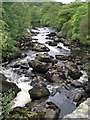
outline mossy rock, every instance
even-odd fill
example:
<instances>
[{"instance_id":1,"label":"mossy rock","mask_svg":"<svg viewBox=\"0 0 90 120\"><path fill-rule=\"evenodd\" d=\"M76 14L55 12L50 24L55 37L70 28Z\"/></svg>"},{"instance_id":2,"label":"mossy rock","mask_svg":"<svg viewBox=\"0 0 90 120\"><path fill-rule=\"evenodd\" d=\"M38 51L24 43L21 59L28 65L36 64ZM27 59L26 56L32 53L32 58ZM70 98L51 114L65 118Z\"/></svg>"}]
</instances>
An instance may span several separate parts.
<instances>
[{"instance_id":1,"label":"mossy rock","mask_svg":"<svg viewBox=\"0 0 90 120\"><path fill-rule=\"evenodd\" d=\"M35 85L30 91L29 89L29 93L30 95L32 100L42 99L40 98L45 97L46 97L50 95L50 93L48 89L43 85L42 84L39 84Z\"/></svg>"}]
</instances>

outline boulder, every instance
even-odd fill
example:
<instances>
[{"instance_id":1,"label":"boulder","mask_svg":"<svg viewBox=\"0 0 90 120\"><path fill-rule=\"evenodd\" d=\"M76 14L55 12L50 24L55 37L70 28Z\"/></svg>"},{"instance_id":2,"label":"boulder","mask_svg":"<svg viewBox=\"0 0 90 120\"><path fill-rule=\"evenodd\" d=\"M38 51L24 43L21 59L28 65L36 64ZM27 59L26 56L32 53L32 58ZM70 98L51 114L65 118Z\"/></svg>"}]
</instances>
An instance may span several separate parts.
<instances>
[{"instance_id":1,"label":"boulder","mask_svg":"<svg viewBox=\"0 0 90 120\"><path fill-rule=\"evenodd\" d=\"M50 51L50 49L43 44L41 43L36 42L32 42L32 46L34 46L32 48L30 47L32 50L40 52Z\"/></svg>"},{"instance_id":2,"label":"boulder","mask_svg":"<svg viewBox=\"0 0 90 120\"><path fill-rule=\"evenodd\" d=\"M23 63L20 67L20 69L29 69L29 67L27 63Z\"/></svg>"},{"instance_id":3,"label":"boulder","mask_svg":"<svg viewBox=\"0 0 90 120\"><path fill-rule=\"evenodd\" d=\"M43 73L47 72L52 66L52 63L41 62L41 61L36 60L32 60L29 62L29 66L33 68L33 70L38 72Z\"/></svg>"},{"instance_id":4,"label":"boulder","mask_svg":"<svg viewBox=\"0 0 90 120\"><path fill-rule=\"evenodd\" d=\"M66 79L65 71L64 71L62 66L60 65L55 64L52 69L49 69L45 75L46 79L51 82L60 82Z\"/></svg>"},{"instance_id":5,"label":"boulder","mask_svg":"<svg viewBox=\"0 0 90 120\"><path fill-rule=\"evenodd\" d=\"M51 34L46 34L48 35L46 36L53 37L57 34L54 32L49 33Z\"/></svg>"},{"instance_id":6,"label":"boulder","mask_svg":"<svg viewBox=\"0 0 90 120\"><path fill-rule=\"evenodd\" d=\"M30 95L32 100L42 99L40 98L45 97L46 97L50 95L50 93L48 89L42 84L38 83L40 84L35 85L30 91L29 89L29 93Z\"/></svg>"},{"instance_id":7,"label":"boulder","mask_svg":"<svg viewBox=\"0 0 90 120\"><path fill-rule=\"evenodd\" d=\"M55 57L48 55L50 54L45 53L43 54L36 54L36 59L42 62L51 63L54 65L54 64L58 62L53 58Z\"/></svg>"},{"instance_id":8,"label":"boulder","mask_svg":"<svg viewBox=\"0 0 90 120\"><path fill-rule=\"evenodd\" d=\"M12 91L16 92L15 93L15 96L20 90L16 84L11 82L9 82L1 78L0 79L0 93L3 92L1 93Z\"/></svg>"},{"instance_id":9,"label":"boulder","mask_svg":"<svg viewBox=\"0 0 90 120\"><path fill-rule=\"evenodd\" d=\"M60 38L56 37L54 38L54 42L58 42L57 43L61 42Z\"/></svg>"},{"instance_id":10,"label":"boulder","mask_svg":"<svg viewBox=\"0 0 90 120\"><path fill-rule=\"evenodd\" d=\"M82 96L83 95L79 92L75 94L73 101L78 102L81 100Z\"/></svg>"},{"instance_id":11,"label":"boulder","mask_svg":"<svg viewBox=\"0 0 90 120\"><path fill-rule=\"evenodd\" d=\"M58 32L56 36L59 38L62 38L63 37L61 32Z\"/></svg>"},{"instance_id":12,"label":"boulder","mask_svg":"<svg viewBox=\"0 0 90 120\"><path fill-rule=\"evenodd\" d=\"M68 69L68 74L69 74L71 78L75 79L79 79L82 74L78 69L76 64L75 64L71 62L67 62L65 66L66 66L66 69Z\"/></svg>"},{"instance_id":13,"label":"boulder","mask_svg":"<svg viewBox=\"0 0 90 120\"><path fill-rule=\"evenodd\" d=\"M35 58L35 60L31 60L29 63L30 67L32 67L34 71L41 72L39 73L44 73L47 72L51 67L52 69L52 66L56 63L57 63L56 59L55 61L53 57L48 54L44 53L45 54L37 54Z\"/></svg>"},{"instance_id":14,"label":"boulder","mask_svg":"<svg viewBox=\"0 0 90 120\"><path fill-rule=\"evenodd\" d=\"M85 83L83 87L86 93L90 94L90 81L89 81L85 82Z\"/></svg>"},{"instance_id":15,"label":"boulder","mask_svg":"<svg viewBox=\"0 0 90 120\"><path fill-rule=\"evenodd\" d=\"M18 62L16 63L11 67L17 68L21 66L21 62Z\"/></svg>"},{"instance_id":16,"label":"boulder","mask_svg":"<svg viewBox=\"0 0 90 120\"><path fill-rule=\"evenodd\" d=\"M51 46L57 46L57 42L53 41L48 41L45 43Z\"/></svg>"},{"instance_id":17,"label":"boulder","mask_svg":"<svg viewBox=\"0 0 90 120\"><path fill-rule=\"evenodd\" d=\"M68 60L71 61L72 59L72 57L70 56L58 55L54 56L56 57L56 59L60 60L64 60L64 61Z\"/></svg>"},{"instance_id":18,"label":"boulder","mask_svg":"<svg viewBox=\"0 0 90 120\"><path fill-rule=\"evenodd\" d=\"M37 101L33 101L35 102L30 102L25 108L21 107L18 107L14 108L12 112L11 111L12 118L13 120L17 118L18 116L19 119L26 120L35 120L33 119L38 120L36 119L41 120L48 119L57 120L59 116L60 112L60 110L54 103L50 102L44 102L42 103L41 101L41 103Z\"/></svg>"},{"instance_id":19,"label":"boulder","mask_svg":"<svg viewBox=\"0 0 90 120\"><path fill-rule=\"evenodd\" d=\"M82 83L75 80L72 80L71 83L71 85L75 87L75 88L82 87L83 87Z\"/></svg>"}]
</instances>

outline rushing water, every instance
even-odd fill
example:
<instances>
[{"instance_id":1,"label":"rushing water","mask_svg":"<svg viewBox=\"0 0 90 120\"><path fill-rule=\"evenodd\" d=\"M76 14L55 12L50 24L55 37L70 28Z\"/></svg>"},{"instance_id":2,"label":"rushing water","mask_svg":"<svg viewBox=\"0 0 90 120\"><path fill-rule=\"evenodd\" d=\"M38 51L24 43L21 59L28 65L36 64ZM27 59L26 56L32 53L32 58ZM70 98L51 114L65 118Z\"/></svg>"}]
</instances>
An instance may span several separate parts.
<instances>
[{"instance_id":1,"label":"rushing water","mask_svg":"<svg viewBox=\"0 0 90 120\"><path fill-rule=\"evenodd\" d=\"M20 72L20 68L14 68L13 65L19 62L22 63L26 63L28 67L28 63L32 58L33 60L38 52L33 51L29 50L24 52L26 52L27 56L24 58L14 60L4 68L5 67L0 67L0 72L4 74L8 79L8 81L16 83L16 84L21 90L17 95L17 96L14 101L15 103L16 104L12 107L20 106L24 106L27 103L31 101L30 96L28 92L32 87L31 85L32 79L32 68L29 67L30 68L26 71L27 73L27 75L25 74L25 70L24 72ZM61 110L60 118L61 118L67 114L70 113L76 108L75 103L73 103L73 98L74 94L79 90L74 88L70 86L70 90L66 90L65 88L61 89L61 93L57 92L54 96L50 96L48 99L48 101L51 101L55 103ZM46 35L52 32L55 32L55 29L49 27L45 27L43 28L37 28L37 30L33 29L31 30L34 32L38 32L40 33L32 37L34 42L37 38L37 41L46 45L50 50L48 53L48 54L53 56L55 59L55 55L69 55L71 50L62 43L60 43L56 46L50 46L44 43L47 41L52 41L49 39L44 39L47 37ZM49 85L48 83L47 87L50 91L51 92L61 86L59 85ZM83 76L78 80L83 82L83 81L87 80L87 77L86 72L83 71ZM37 74L37 79L40 80L38 75ZM56 47L59 46L60 46L60 48ZM42 53L44 53L43 51Z\"/></svg>"}]
</instances>

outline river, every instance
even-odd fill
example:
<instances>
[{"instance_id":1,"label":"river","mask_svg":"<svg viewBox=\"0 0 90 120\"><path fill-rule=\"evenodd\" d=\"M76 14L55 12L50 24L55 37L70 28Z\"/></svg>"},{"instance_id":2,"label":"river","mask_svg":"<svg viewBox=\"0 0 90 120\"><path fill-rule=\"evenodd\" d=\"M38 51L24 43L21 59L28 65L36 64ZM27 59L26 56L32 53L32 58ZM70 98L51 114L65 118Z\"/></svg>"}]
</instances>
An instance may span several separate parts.
<instances>
[{"instance_id":1,"label":"river","mask_svg":"<svg viewBox=\"0 0 90 120\"><path fill-rule=\"evenodd\" d=\"M31 101L30 95L29 95L28 91L33 87L31 83L33 82L31 81L40 82L41 82L39 78L41 77L38 74L36 77L32 78L32 69L33 68L29 67L28 62L33 59L34 59L37 53L46 53L44 52L37 52L30 50L25 50L27 51L23 51L28 55L24 58L19 58L15 60L12 60L8 65L7 63L6 67L0 67L0 72L4 74L8 79L6 79L10 82L14 82L21 90L17 95L17 96L14 101L15 103L16 104L12 107L20 106L24 106L27 103ZM68 90L63 87L60 93L58 92L56 92L56 94L52 96L48 96L50 97L46 100L48 101L52 101L53 102L61 109L60 118L64 117L66 115L76 109L76 105L73 101L73 98L76 92L82 90L82 88L77 88L70 86L69 85L70 89ZM52 32L56 32L55 29L54 29L50 27L46 27L42 28L32 29L33 32L39 32L39 34L32 36L33 42L37 40L40 43L42 43L46 45L50 50L51 51L47 52L48 54L53 56L56 60L55 55L63 55L67 56L71 54L71 50L67 47L69 46L64 46L64 44L60 42L59 42L57 46L50 46L47 44L45 43L48 41L53 41L49 39L46 39L47 35L48 34ZM14 64L19 63L17 62L21 63L28 64L26 65L30 68L27 71L21 72L20 67L16 68L13 67ZM48 88L50 92L54 91L61 86L59 85L61 84L50 84L46 82L47 88ZM87 81L87 75L85 71L81 71L83 72L83 74L78 81ZM58 64L63 64L62 62L58 61ZM37 81L33 79L38 79ZM56 47L59 46L60 46L60 48Z\"/></svg>"}]
</instances>

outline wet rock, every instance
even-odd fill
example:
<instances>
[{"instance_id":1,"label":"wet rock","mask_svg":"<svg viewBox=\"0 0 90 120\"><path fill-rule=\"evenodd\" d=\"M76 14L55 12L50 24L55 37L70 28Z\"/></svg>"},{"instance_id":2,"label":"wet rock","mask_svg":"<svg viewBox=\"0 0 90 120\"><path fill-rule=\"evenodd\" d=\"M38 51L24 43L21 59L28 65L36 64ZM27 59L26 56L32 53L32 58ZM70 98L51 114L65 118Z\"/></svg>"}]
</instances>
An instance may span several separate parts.
<instances>
[{"instance_id":1,"label":"wet rock","mask_svg":"<svg viewBox=\"0 0 90 120\"><path fill-rule=\"evenodd\" d=\"M83 95L79 92L75 94L73 101L78 102L81 100L82 96Z\"/></svg>"},{"instance_id":2,"label":"wet rock","mask_svg":"<svg viewBox=\"0 0 90 120\"><path fill-rule=\"evenodd\" d=\"M28 104L27 110L30 110L34 112L39 113L41 113L42 116L40 120L44 119L48 119L57 120L59 116L60 112L60 110L54 103L50 102L40 102L37 101L33 103L32 101L30 105ZM34 118L39 118L35 116L34 116ZM40 114L38 114L38 115L39 115Z\"/></svg>"},{"instance_id":3,"label":"wet rock","mask_svg":"<svg viewBox=\"0 0 90 120\"><path fill-rule=\"evenodd\" d=\"M90 92L90 81L86 81L88 82L85 82L84 87L83 85L85 92L89 94Z\"/></svg>"},{"instance_id":4,"label":"wet rock","mask_svg":"<svg viewBox=\"0 0 90 120\"><path fill-rule=\"evenodd\" d=\"M8 58L6 59L10 60L8 61L13 60L18 58L22 58L21 57L22 52L19 50L17 51L15 51L13 55L12 55Z\"/></svg>"},{"instance_id":5,"label":"wet rock","mask_svg":"<svg viewBox=\"0 0 90 120\"><path fill-rule=\"evenodd\" d=\"M36 59L42 62L50 63L54 64L58 62L55 60L54 61L54 57L49 55L50 54L45 53L43 54L38 54L36 55Z\"/></svg>"},{"instance_id":6,"label":"wet rock","mask_svg":"<svg viewBox=\"0 0 90 120\"><path fill-rule=\"evenodd\" d=\"M54 32L49 33L51 34L46 34L48 35L46 36L53 37L57 34Z\"/></svg>"},{"instance_id":7,"label":"wet rock","mask_svg":"<svg viewBox=\"0 0 90 120\"><path fill-rule=\"evenodd\" d=\"M52 66L56 63L57 63L56 59L55 61L53 57L48 54L44 53L45 54L37 54L35 58L35 60L31 60L29 63L30 67L32 67L34 71L41 72L39 73L44 73L47 72L51 67L52 69Z\"/></svg>"},{"instance_id":8,"label":"wet rock","mask_svg":"<svg viewBox=\"0 0 90 120\"><path fill-rule=\"evenodd\" d=\"M59 108L53 103L51 102L47 102L36 101L32 102L28 103L28 104L25 108L21 107L18 107L14 108L12 112L11 111L12 119L13 119L17 118L23 120L32 120L36 119L40 120L47 119L57 120L59 116L60 112Z\"/></svg>"},{"instance_id":9,"label":"wet rock","mask_svg":"<svg viewBox=\"0 0 90 120\"><path fill-rule=\"evenodd\" d=\"M58 42L57 43L61 42L60 38L56 37L54 38L54 42Z\"/></svg>"},{"instance_id":10,"label":"wet rock","mask_svg":"<svg viewBox=\"0 0 90 120\"><path fill-rule=\"evenodd\" d=\"M27 56L27 54L25 53L21 53L20 58L23 58Z\"/></svg>"},{"instance_id":11,"label":"wet rock","mask_svg":"<svg viewBox=\"0 0 90 120\"><path fill-rule=\"evenodd\" d=\"M58 55L54 56L57 58L55 59L61 60L65 60L63 61L68 60L70 61L72 59L71 56Z\"/></svg>"},{"instance_id":12,"label":"wet rock","mask_svg":"<svg viewBox=\"0 0 90 120\"><path fill-rule=\"evenodd\" d=\"M88 99L84 97L81 97L83 98L79 100L81 101L77 102L76 107L77 107L86 100Z\"/></svg>"},{"instance_id":13,"label":"wet rock","mask_svg":"<svg viewBox=\"0 0 90 120\"><path fill-rule=\"evenodd\" d=\"M15 92L15 96L20 90L16 84L14 83L3 80L0 79L0 92L4 93L5 92L14 91Z\"/></svg>"},{"instance_id":14,"label":"wet rock","mask_svg":"<svg viewBox=\"0 0 90 120\"><path fill-rule=\"evenodd\" d=\"M71 62L67 62L66 65L66 69L68 69L68 74L69 74L71 78L75 79L79 79L82 74L78 69L76 64L75 64Z\"/></svg>"},{"instance_id":15,"label":"wet rock","mask_svg":"<svg viewBox=\"0 0 90 120\"><path fill-rule=\"evenodd\" d=\"M33 70L41 73L45 73L46 72L52 67L52 63L47 63L36 60L32 60L29 62L29 66L33 68Z\"/></svg>"},{"instance_id":16,"label":"wet rock","mask_svg":"<svg viewBox=\"0 0 90 120\"><path fill-rule=\"evenodd\" d=\"M29 67L27 63L23 63L20 67L20 69L29 69Z\"/></svg>"},{"instance_id":17,"label":"wet rock","mask_svg":"<svg viewBox=\"0 0 90 120\"><path fill-rule=\"evenodd\" d=\"M28 114L25 108L21 107L16 107L13 109L14 110L10 112L10 115L13 117L10 119L14 120L18 119L19 120L19 119L24 120L29 120L29 117L27 116Z\"/></svg>"},{"instance_id":18,"label":"wet rock","mask_svg":"<svg viewBox=\"0 0 90 120\"><path fill-rule=\"evenodd\" d=\"M59 116L60 112L59 108L53 103L51 102L47 102L46 105L48 106L46 110L46 113L45 118L51 118L53 120L57 120Z\"/></svg>"},{"instance_id":19,"label":"wet rock","mask_svg":"<svg viewBox=\"0 0 90 120\"><path fill-rule=\"evenodd\" d=\"M32 42L33 47L31 49L35 51L41 52L50 51L50 49L43 44L36 42Z\"/></svg>"},{"instance_id":20,"label":"wet rock","mask_svg":"<svg viewBox=\"0 0 90 120\"><path fill-rule=\"evenodd\" d=\"M62 38L63 37L61 32L58 32L56 36L59 38Z\"/></svg>"},{"instance_id":21,"label":"wet rock","mask_svg":"<svg viewBox=\"0 0 90 120\"><path fill-rule=\"evenodd\" d=\"M17 68L21 66L21 62L18 62L16 63L11 67Z\"/></svg>"},{"instance_id":22,"label":"wet rock","mask_svg":"<svg viewBox=\"0 0 90 120\"><path fill-rule=\"evenodd\" d=\"M71 83L71 85L77 88L79 87L83 87L82 83L75 80L72 80Z\"/></svg>"},{"instance_id":23,"label":"wet rock","mask_svg":"<svg viewBox=\"0 0 90 120\"><path fill-rule=\"evenodd\" d=\"M65 79L66 79L65 71L64 71L62 66L60 65L56 65L58 64L54 65L52 69L49 69L47 73L45 75L46 79L51 82L59 82L64 80Z\"/></svg>"},{"instance_id":24,"label":"wet rock","mask_svg":"<svg viewBox=\"0 0 90 120\"><path fill-rule=\"evenodd\" d=\"M30 95L32 100L35 100L40 99L40 98L49 96L50 94L49 90L42 84L39 84L35 85L30 91L29 89L29 93Z\"/></svg>"},{"instance_id":25,"label":"wet rock","mask_svg":"<svg viewBox=\"0 0 90 120\"><path fill-rule=\"evenodd\" d=\"M50 41L48 41L45 43L51 46L57 46L57 42L53 41L54 42Z\"/></svg>"}]
</instances>

